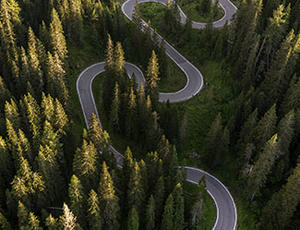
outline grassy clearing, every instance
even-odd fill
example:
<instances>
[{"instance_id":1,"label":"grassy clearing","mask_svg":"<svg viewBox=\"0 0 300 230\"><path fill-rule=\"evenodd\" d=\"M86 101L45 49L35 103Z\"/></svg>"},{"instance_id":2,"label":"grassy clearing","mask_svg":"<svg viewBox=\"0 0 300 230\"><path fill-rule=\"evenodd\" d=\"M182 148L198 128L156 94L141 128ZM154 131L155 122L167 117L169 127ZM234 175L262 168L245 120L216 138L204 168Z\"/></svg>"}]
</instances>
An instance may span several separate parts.
<instances>
[{"instance_id":1,"label":"grassy clearing","mask_svg":"<svg viewBox=\"0 0 300 230\"><path fill-rule=\"evenodd\" d=\"M159 82L159 91L162 92L173 92L177 91L181 89L185 86L186 82L186 77L182 70L170 59L168 57L168 61L169 75L168 77L161 77L160 81Z\"/></svg>"},{"instance_id":2,"label":"grassy clearing","mask_svg":"<svg viewBox=\"0 0 300 230\"><path fill-rule=\"evenodd\" d=\"M209 194L205 193L203 196L203 206L204 214L202 218L201 227L200 229L207 230L211 230L214 225L216 218L216 213L217 213L215 204L213 200ZM197 200L199 189L197 185L189 182L184 181L184 194L186 210L191 210L191 209L193 205Z\"/></svg>"},{"instance_id":3,"label":"grassy clearing","mask_svg":"<svg viewBox=\"0 0 300 230\"><path fill-rule=\"evenodd\" d=\"M213 4L212 4L210 12L206 14L203 14L196 9L199 7L199 1L181 0L183 1L178 1L178 3L181 8L188 18L193 21L199 22L203 22L205 23L217 21L223 17L225 13L223 9L220 7L219 6L214 9L216 9L215 11L213 10L214 8Z\"/></svg>"}]
</instances>

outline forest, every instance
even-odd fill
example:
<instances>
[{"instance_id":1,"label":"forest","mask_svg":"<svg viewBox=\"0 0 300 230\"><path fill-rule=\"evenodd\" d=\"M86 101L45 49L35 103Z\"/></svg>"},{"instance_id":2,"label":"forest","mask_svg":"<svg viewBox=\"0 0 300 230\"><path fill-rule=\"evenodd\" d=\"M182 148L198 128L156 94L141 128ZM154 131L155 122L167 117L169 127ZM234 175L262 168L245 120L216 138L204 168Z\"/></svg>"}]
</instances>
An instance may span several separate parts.
<instances>
[{"instance_id":1,"label":"forest","mask_svg":"<svg viewBox=\"0 0 300 230\"><path fill-rule=\"evenodd\" d=\"M155 230L212 229L216 213L214 204L206 190L205 177L193 185L185 181L186 171L178 165L198 167L218 177L227 187L235 200L238 211L238 229L291 230L299 229L300 221L300 0L234 0L237 10L231 23L221 28L213 28L212 22L223 16L222 8L207 0L196 1L184 0L175 1L189 17L183 26L179 20L179 11L175 4L170 2L165 6L158 3L141 3L136 6L133 22L129 21L121 11L122 0L0 0L0 229L6 230L17 229L31 230L48 229L62 229ZM177 49L203 73L205 87L189 101L177 103L159 102L159 92L176 91L185 86L185 77L165 53L164 42L159 43L148 27L141 29L142 18ZM106 62L105 71L93 82L93 90L101 121L94 114L86 129L75 85L79 74L90 65L102 61ZM145 87L137 85L134 75L128 78L124 65L126 61L136 64L144 73L146 81ZM124 155L123 168L118 167L110 146L114 146ZM203 30L192 29L192 20L203 20L208 23Z\"/></svg>"}]
</instances>

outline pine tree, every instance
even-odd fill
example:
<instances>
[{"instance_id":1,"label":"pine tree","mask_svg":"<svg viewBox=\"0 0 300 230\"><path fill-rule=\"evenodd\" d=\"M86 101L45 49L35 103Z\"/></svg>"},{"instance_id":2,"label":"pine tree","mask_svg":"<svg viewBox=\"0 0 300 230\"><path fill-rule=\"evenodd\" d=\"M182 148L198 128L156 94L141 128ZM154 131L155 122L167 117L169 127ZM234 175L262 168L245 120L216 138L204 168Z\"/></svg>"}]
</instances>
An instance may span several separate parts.
<instances>
[{"instance_id":1,"label":"pine tree","mask_svg":"<svg viewBox=\"0 0 300 230\"><path fill-rule=\"evenodd\" d=\"M271 138L275 131L277 119L276 110L276 104L274 104L264 115L260 120L257 125L255 132L255 143L257 151L260 151L263 147L266 142Z\"/></svg>"},{"instance_id":2,"label":"pine tree","mask_svg":"<svg viewBox=\"0 0 300 230\"><path fill-rule=\"evenodd\" d=\"M84 187L86 191L88 191L92 188L95 187L99 177L99 174L97 168L98 157L98 153L93 143L91 142L88 143L86 140L83 140L83 143L81 148L77 148L76 153L74 157L73 164L73 170L77 176L78 176Z\"/></svg>"},{"instance_id":3,"label":"pine tree","mask_svg":"<svg viewBox=\"0 0 300 230\"><path fill-rule=\"evenodd\" d=\"M55 101L55 111L54 126L57 130L59 134L61 134L65 135L68 129L69 125L69 119L60 101L56 98Z\"/></svg>"},{"instance_id":4,"label":"pine tree","mask_svg":"<svg viewBox=\"0 0 300 230\"><path fill-rule=\"evenodd\" d=\"M123 73L124 71L124 67L125 61L124 56L124 52L122 48L122 46L120 42L117 42L116 45L114 52L114 70L118 73Z\"/></svg>"},{"instance_id":5,"label":"pine tree","mask_svg":"<svg viewBox=\"0 0 300 230\"><path fill-rule=\"evenodd\" d=\"M191 221L190 223L193 230L198 230L202 229L201 223L204 212L205 211L203 205L203 197L206 192L205 176L203 176L200 180L198 186L199 186L199 190L196 202L194 203L192 208L191 211Z\"/></svg>"},{"instance_id":6,"label":"pine tree","mask_svg":"<svg viewBox=\"0 0 300 230\"><path fill-rule=\"evenodd\" d=\"M92 189L89 194L88 201L87 199L88 213L88 219L89 229L94 230L101 230L102 228L102 221L100 213L99 201L97 193Z\"/></svg>"},{"instance_id":7,"label":"pine tree","mask_svg":"<svg viewBox=\"0 0 300 230\"><path fill-rule=\"evenodd\" d=\"M292 49L295 38L294 30L291 30L282 43L280 47L276 53L272 61L268 70L265 74L265 78L261 86L261 92L262 90L266 96L260 99L264 100L264 104L263 102L264 107L262 108L267 108L274 103L276 103L278 98L283 92L284 88L288 86L288 80L291 78L289 69L294 68L294 65L290 64L293 54Z\"/></svg>"},{"instance_id":8,"label":"pine tree","mask_svg":"<svg viewBox=\"0 0 300 230\"><path fill-rule=\"evenodd\" d=\"M141 210L144 199L145 194L143 188L142 179L141 175L140 168L137 162L135 160L133 167L131 171L128 187L128 193L127 191L128 197L127 199L128 201L129 208L135 207L138 212L141 213Z\"/></svg>"},{"instance_id":9,"label":"pine tree","mask_svg":"<svg viewBox=\"0 0 300 230\"><path fill-rule=\"evenodd\" d=\"M6 217L1 213L3 212L0 212L0 228L4 230L11 230L12 228Z\"/></svg>"},{"instance_id":10,"label":"pine tree","mask_svg":"<svg viewBox=\"0 0 300 230\"><path fill-rule=\"evenodd\" d=\"M78 227L77 220L76 216L75 216L65 203L63 205L63 214L60 218L60 222L63 227L64 230L74 230Z\"/></svg>"},{"instance_id":11,"label":"pine tree","mask_svg":"<svg viewBox=\"0 0 300 230\"><path fill-rule=\"evenodd\" d=\"M20 166L12 182L11 181L12 187L12 195L17 199L24 203L28 206L30 203L32 206L32 202L37 198L37 195L45 189L45 182L44 182L42 177L36 172L32 171L31 167L29 165L28 161L21 156L19 159L19 164Z\"/></svg>"},{"instance_id":12,"label":"pine tree","mask_svg":"<svg viewBox=\"0 0 300 230\"><path fill-rule=\"evenodd\" d=\"M174 200L172 194L170 194L167 199L165 205L163 215L162 217L161 230L172 230L174 227Z\"/></svg>"},{"instance_id":13,"label":"pine tree","mask_svg":"<svg viewBox=\"0 0 300 230\"><path fill-rule=\"evenodd\" d=\"M106 70L112 70L114 65L114 47L113 42L110 35L108 33L106 52Z\"/></svg>"},{"instance_id":14,"label":"pine tree","mask_svg":"<svg viewBox=\"0 0 300 230\"><path fill-rule=\"evenodd\" d=\"M41 104L42 112L46 121L52 122L54 119L54 101L50 94L47 95L47 97L43 91L42 95L42 99ZM52 124L53 126L53 123Z\"/></svg>"},{"instance_id":15,"label":"pine tree","mask_svg":"<svg viewBox=\"0 0 300 230\"><path fill-rule=\"evenodd\" d=\"M12 124L15 130L19 130L17 129L21 128L21 121L18 107L13 99L11 97L10 102L6 101L5 103L4 112L5 110L5 115L6 119L8 119Z\"/></svg>"},{"instance_id":16,"label":"pine tree","mask_svg":"<svg viewBox=\"0 0 300 230\"><path fill-rule=\"evenodd\" d=\"M37 51L37 44L35 35L31 27L29 27L28 32L28 60L29 68L31 75L34 78L29 81L36 91L37 95L43 90L44 83L43 80L43 73L41 67L40 60Z\"/></svg>"},{"instance_id":17,"label":"pine tree","mask_svg":"<svg viewBox=\"0 0 300 230\"><path fill-rule=\"evenodd\" d=\"M156 220L161 220L161 214L163 210L163 205L165 197L165 191L164 180L162 176L157 180L157 181L154 192L155 206ZM158 223L158 222L159 221L155 222Z\"/></svg>"},{"instance_id":18,"label":"pine tree","mask_svg":"<svg viewBox=\"0 0 300 230\"><path fill-rule=\"evenodd\" d=\"M23 100L23 104L22 104L26 114L26 121L31 132L34 144L34 149L38 149L38 144L40 135L41 125L41 117L40 108L36 101L32 96L32 95L28 93L28 94L24 96Z\"/></svg>"},{"instance_id":19,"label":"pine tree","mask_svg":"<svg viewBox=\"0 0 300 230\"><path fill-rule=\"evenodd\" d=\"M12 178L10 177L14 174L13 171L13 166L12 159L8 150L7 145L4 139L0 136L0 175L4 176L3 177L3 178L7 178L7 182Z\"/></svg>"},{"instance_id":20,"label":"pine tree","mask_svg":"<svg viewBox=\"0 0 300 230\"><path fill-rule=\"evenodd\" d=\"M145 225L145 229L148 230L154 230L155 228L155 201L153 195L151 195L148 202L146 209L146 214L145 218L146 220Z\"/></svg>"},{"instance_id":21,"label":"pine tree","mask_svg":"<svg viewBox=\"0 0 300 230\"><path fill-rule=\"evenodd\" d=\"M256 161L250 174L248 180L248 187L247 191L251 200L252 200L257 193L259 193L260 189L264 186L267 180L267 177L271 171L273 165L274 165L276 157L277 145L278 144L277 139L277 134L275 134L265 145L264 149L259 155L257 161Z\"/></svg>"},{"instance_id":22,"label":"pine tree","mask_svg":"<svg viewBox=\"0 0 300 230\"><path fill-rule=\"evenodd\" d=\"M57 54L63 63L64 63L67 56L68 51L67 50L66 42L62 25L56 10L53 8L51 13L51 17L50 30L49 29L50 35L50 44L53 52Z\"/></svg>"},{"instance_id":23,"label":"pine tree","mask_svg":"<svg viewBox=\"0 0 300 230\"><path fill-rule=\"evenodd\" d=\"M82 11L82 7L81 0L71 0L73 1L69 1L70 5L70 11L68 24L69 32L69 37L73 39L72 40L78 44L80 44L81 40L82 28L83 27L82 22L82 17L81 13Z\"/></svg>"},{"instance_id":24,"label":"pine tree","mask_svg":"<svg viewBox=\"0 0 300 230\"><path fill-rule=\"evenodd\" d=\"M52 214L51 214L46 218L45 223L45 224L48 229L49 230L53 230L60 229L59 223L57 219L52 216Z\"/></svg>"},{"instance_id":25,"label":"pine tree","mask_svg":"<svg viewBox=\"0 0 300 230\"><path fill-rule=\"evenodd\" d=\"M71 180L69 186L68 193L70 201L70 208L74 214L78 219L81 223L81 221L83 222L85 215L85 202L84 189L82 185L80 180L74 175L71 178Z\"/></svg>"},{"instance_id":26,"label":"pine tree","mask_svg":"<svg viewBox=\"0 0 300 230\"><path fill-rule=\"evenodd\" d=\"M288 154L290 144L294 135L295 115L295 114L294 110L292 110L284 116L280 121L278 125L278 155L283 155Z\"/></svg>"},{"instance_id":27,"label":"pine tree","mask_svg":"<svg viewBox=\"0 0 300 230\"><path fill-rule=\"evenodd\" d=\"M9 99L10 95L10 91L8 90L6 85L2 77L0 75L0 105Z\"/></svg>"},{"instance_id":28,"label":"pine tree","mask_svg":"<svg viewBox=\"0 0 300 230\"><path fill-rule=\"evenodd\" d=\"M100 176L99 192L99 196L100 200L99 201L101 213L101 215L103 219L103 225L104 229L113 230L118 229L119 227L118 217L119 213L119 209L118 198L115 194L115 189L112 180L105 162L103 162L102 169L101 178Z\"/></svg>"},{"instance_id":29,"label":"pine tree","mask_svg":"<svg viewBox=\"0 0 300 230\"><path fill-rule=\"evenodd\" d=\"M221 114L218 114L215 119L211 125L210 129L207 135L206 140L205 150L206 158L211 166L218 155L222 154L222 148L220 149L221 146L215 144L221 140L223 133L222 119Z\"/></svg>"},{"instance_id":30,"label":"pine tree","mask_svg":"<svg viewBox=\"0 0 300 230\"><path fill-rule=\"evenodd\" d=\"M284 99L281 106L282 108L281 110L285 113L286 113L292 109L296 109L300 107L300 80L299 76L293 75L295 76L291 79L289 88L287 91Z\"/></svg>"},{"instance_id":31,"label":"pine tree","mask_svg":"<svg viewBox=\"0 0 300 230\"><path fill-rule=\"evenodd\" d=\"M267 204L263 209L261 217L261 224L266 230L277 229L285 229L289 224L295 212L299 203L300 197L299 188L300 190L300 164L298 163L296 167L291 174L288 179L286 184L276 193L272 197Z\"/></svg>"},{"instance_id":32,"label":"pine tree","mask_svg":"<svg viewBox=\"0 0 300 230\"><path fill-rule=\"evenodd\" d=\"M63 196L64 192L65 184L60 168L54 153L53 150L46 145L47 146L40 146L39 154L38 155L36 159L38 167L38 170L42 177L44 178L49 198L48 199L51 203L52 204L56 202L57 200L61 200Z\"/></svg>"},{"instance_id":33,"label":"pine tree","mask_svg":"<svg viewBox=\"0 0 300 230\"><path fill-rule=\"evenodd\" d=\"M24 229L37 230L41 230L44 228L40 227L40 222L36 216L35 217L34 213L30 212L28 218L28 224L27 228Z\"/></svg>"},{"instance_id":34,"label":"pine tree","mask_svg":"<svg viewBox=\"0 0 300 230\"><path fill-rule=\"evenodd\" d=\"M18 206L17 213L19 228L22 229L24 225L25 227L27 224L29 214L27 209L24 204L20 201L18 201Z\"/></svg>"},{"instance_id":35,"label":"pine tree","mask_svg":"<svg viewBox=\"0 0 300 230\"><path fill-rule=\"evenodd\" d=\"M239 136L238 144L239 146L239 148L242 152L244 149L246 144L251 143L253 143L254 136L254 132L257 122L257 115L258 111L256 108L249 116L242 126Z\"/></svg>"},{"instance_id":36,"label":"pine tree","mask_svg":"<svg viewBox=\"0 0 300 230\"><path fill-rule=\"evenodd\" d=\"M117 129L119 128L119 119L120 101L120 97L119 86L117 82L116 82L114 90L114 98L111 106L111 110L110 121L112 126Z\"/></svg>"},{"instance_id":37,"label":"pine tree","mask_svg":"<svg viewBox=\"0 0 300 230\"><path fill-rule=\"evenodd\" d=\"M102 130L101 125L99 120L94 113L93 115L92 113L92 117L89 123L89 131L88 129L90 139L92 140L98 151L103 151L104 148L108 148L107 147L109 143L109 136L107 132Z\"/></svg>"},{"instance_id":38,"label":"pine tree","mask_svg":"<svg viewBox=\"0 0 300 230\"><path fill-rule=\"evenodd\" d=\"M146 78L148 87L152 90L158 87L158 82L160 79L158 75L159 73L159 69L158 60L156 56L154 49L152 52L152 55L150 59L148 64Z\"/></svg>"},{"instance_id":39,"label":"pine tree","mask_svg":"<svg viewBox=\"0 0 300 230\"><path fill-rule=\"evenodd\" d=\"M184 203L183 190L181 184L177 184L175 187L173 192L172 192L174 199L174 223L173 228L177 230L183 230L184 228Z\"/></svg>"},{"instance_id":40,"label":"pine tree","mask_svg":"<svg viewBox=\"0 0 300 230\"><path fill-rule=\"evenodd\" d=\"M135 207L136 206L133 206L130 211L129 213L128 220L128 225L127 229L130 230L138 230L139 228L139 218L138 213Z\"/></svg>"},{"instance_id":41,"label":"pine tree","mask_svg":"<svg viewBox=\"0 0 300 230\"><path fill-rule=\"evenodd\" d=\"M128 112L126 122L126 132L128 137L136 137L136 118L137 120L136 113L136 109L137 105L136 100L136 96L133 88L131 86L130 90L128 104Z\"/></svg>"}]
</instances>

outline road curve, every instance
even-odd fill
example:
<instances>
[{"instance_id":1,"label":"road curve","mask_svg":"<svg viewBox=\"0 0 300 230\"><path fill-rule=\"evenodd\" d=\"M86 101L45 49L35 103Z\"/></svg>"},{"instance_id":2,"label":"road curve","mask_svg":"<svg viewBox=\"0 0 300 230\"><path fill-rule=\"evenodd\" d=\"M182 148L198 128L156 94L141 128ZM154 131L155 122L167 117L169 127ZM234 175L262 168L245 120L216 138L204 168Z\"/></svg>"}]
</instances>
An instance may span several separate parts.
<instances>
[{"instance_id":1,"label":"road curve","mask_svg":"<svg viewBox=\"0 0 300 230\"><path fill-rule=\"evenodd\" d=\"M208 194L209 193L214 200L217 210L217 217L212 230L236 230L237 222L237 213L234 201L228 189L216 178L210 174L200 169L191 167L184 167L186 172L186 181L197 184L203 175L205 175ZM201 72L175 49L168 42L164 41L167 55L178 65L185 74L187 78L186 86L182 89L173 93L159 93L159 99L161 102L169 100L171 103L185 101L197 94L201 89L203 85L203 78ZM77 91L87 128L88 126L88 122L93 112L100 119L92 91L92 82L96 76L105 71L105 62L100 62L86 68L78 77L76 85ZM229 0L220 0L219 2L225 13L223 18L213 23L214 28L223 26L226 22L230 23L230 19L237 9ZM136 65L126 62L125 67L129 77L134 73L138 84L145 84L144 76L141 70ZM127 0L122 6L123 13L131 20L136 0ZM118 152L113 146L109 147L116 157L118 165L122 167L123 161L123 155ZM201 29L206 25L203 23L193 22L193 28ZM166 4L166 0L138 0L138 3L153 1ZM185 24L186 17L180 8L181 22ZM162 37L158 34L158 40L163 41ZM149 26L143 21L142 26L144 27ZM151 27L150 29L154 34L154 31Z\"/></svg>"}]
</instances>

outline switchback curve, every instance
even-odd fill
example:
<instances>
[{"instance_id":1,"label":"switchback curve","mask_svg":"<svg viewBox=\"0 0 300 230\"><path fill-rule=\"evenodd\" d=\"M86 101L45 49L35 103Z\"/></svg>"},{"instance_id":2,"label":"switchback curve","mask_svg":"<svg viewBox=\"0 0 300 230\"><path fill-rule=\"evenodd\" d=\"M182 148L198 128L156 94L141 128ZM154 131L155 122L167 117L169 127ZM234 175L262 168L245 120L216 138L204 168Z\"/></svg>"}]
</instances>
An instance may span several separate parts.
<instances>
[{"instance_id":1,"label":"switchback curve","mask_svg":"<svg viewBox=\"0 0 300 230\"><path fill-rule=\"evenodd\" d=\"M215 202L217 210L217 217L212 230L236 230L237 222L237 213L234 201L228 189L216 178L210 174L200 169L191 167L184 167L186 172L186 181L197 184L204 174L206 179L207 190ZM159 93L159 99L161 102L169 100L171 103L185 101L199 93L203 85L203 78L201 72L174 48L169 43L164 41L167 55L180 67L187 77L187 85L182 89L173 93ZM92 91L92 82L96 76L105 71L105 62L101 62L90 66L83 71L78 77L76 85L77 91L84 117L87 128L88 126L88 122L93 113L100 119ZM223 18L213 23L214 28L223 26L226 22L230 23L230 20L237 8L228 0L220 0L220 4L226 13ZM134 73L138 84L145 84L145 80L142 72L136 65L126 62L125 67L129 77ZM136 0L127 0L122 6L122 10L128 19L132 20L132 16L136 2ZM111 151L113 152L117 160L117 165L122 166L123 162L123 155L118 152L113 146L110 146ZM204 27L204 23L193 22L193 28L200 29ZM179 7L181 18L181 22L185 23L186 17ZM166 4L166 0L156 0L155 2ZM139 0L138 3L153 1L155 0ZM159 34L158 37L159 41L164 40ZM142 24L144 27L148 26L143 20ZM154 30L150 28L153 34Z\"/></svg>"}]
</instances>

